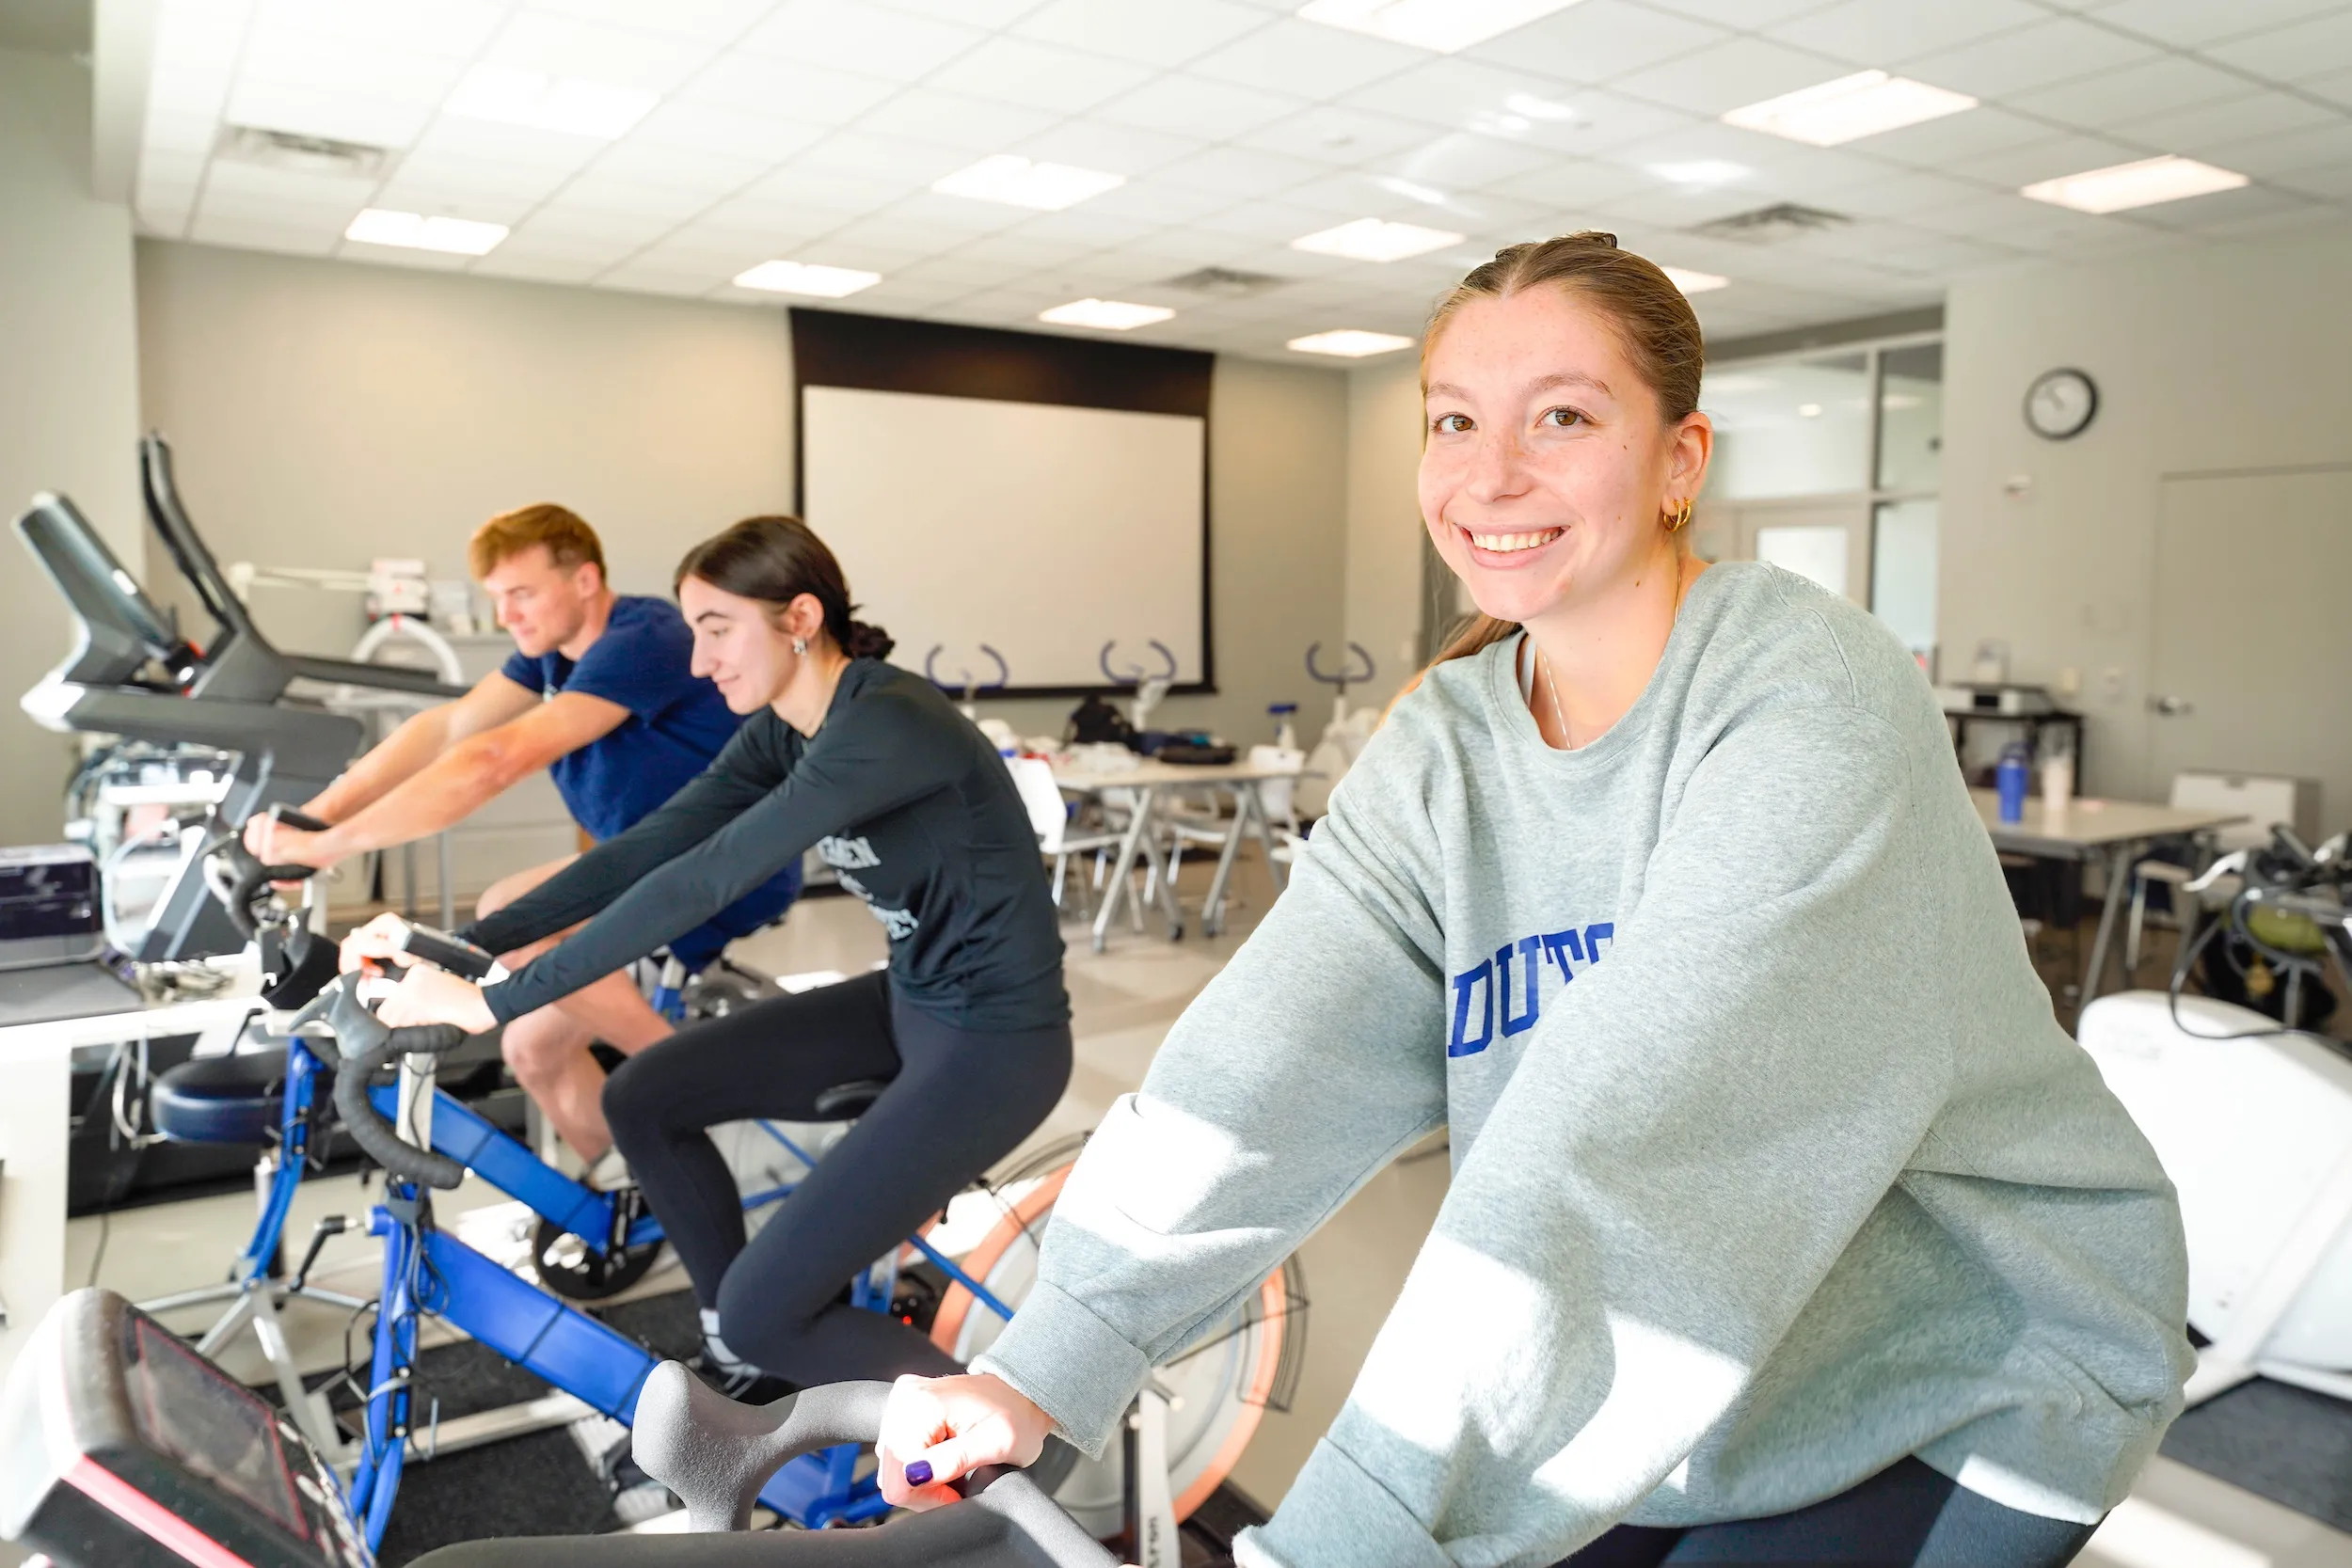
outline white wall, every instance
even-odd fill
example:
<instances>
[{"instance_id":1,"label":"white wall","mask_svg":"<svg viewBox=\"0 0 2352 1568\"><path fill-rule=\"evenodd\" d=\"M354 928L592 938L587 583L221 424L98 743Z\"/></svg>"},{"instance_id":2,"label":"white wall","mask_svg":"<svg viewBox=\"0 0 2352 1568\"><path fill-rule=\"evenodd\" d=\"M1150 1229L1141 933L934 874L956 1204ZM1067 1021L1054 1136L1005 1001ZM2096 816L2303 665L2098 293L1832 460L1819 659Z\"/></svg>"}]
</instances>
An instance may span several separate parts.
<instances>
[{"instance_id":1,"label":"white wall","mask_svg":"<svg viewBox=\"0 0 2352 1568\"><path fill-rule=\"evenodd\" d=\"M675 562L691 544L742 515L792 506L792 371L787 316L778 310L144 241L138 250L146 416L173 437L189 508L222 559L350 569L379 554L422 555L437 575L460 576L467 535L492 512L542 499L578 509L604 536L617 588L666 594ZM1297 664L1309 641L1341 637L1347 378L1339 371L1219 359L1212 392L1210 496L1218 696L1169 700L1158 721L1219 728L1242 742L1269 737L1267 703L1311 699ZM362 626L357 599L258 589L255 607L265 630L302 652L342 652ZM1027 732L1059 733L1073 698L983 705Z\"/></svg>"},{"instance_id":2,"label":"white wall","mask_svg":"<svg viewBox=\"0 0 2352 1568\"><path fill-rule=\"evenodd\" d=\"M38 490L70 495L135 572L142 565L135 466L138 404L131 223L126 208L95 201L88 187L89 79L86 69L61 57L0 51L0 508L11 520ZM62 603L13 540L0 546L13 588L0 621L0 751L11 760L0 773L0 843L47 842L60 835L60 792L73 763L72 741L38 728L21 715L16 699L64 656L70 644L70 622Z\"/></svg>"},{"instance_id":3,"label":"white wall","mask_svg":"<svg viewBox=\"0 0 2352 1568\"><path fill-rule=\"evenodd\" d=\"M1349 378L1346 495L1346 639L1360 644L1375 659L1378 676L1367 689L1350 691L1350 701L1385 704L1415 671L1422 629L1423 526L1416 495L1422 410L1417 356L1402 353L1354 372ZM1329 689L1320 688L1311 706L1302 707L1302 734L1311 743L1327 716ZM1326 648L1325 667L1337 667L1341 650Z\"/></svg>"},{"instance_id":4,"label":"white wall","mask_svg":"<svg viewBox=\"0 0 2352 1568\"><path fill-rule=\"evenodd\" d=\"M2068 667L2081 672L2090 790L2160 800L2169 781L2150 777L2148 692L2153 537L2162 475L2352 460L2352 230L2336 230L1964 280L1948 296L1938 627L1945 673L1964 671L1980 638L2010 644L2012 678L2047 683ZM2029 433L2020 412L2026 387L2044 370L2077 365L2097 380L2102 404L2090 428L2072 440L2051 443ZM2295 563L2249 559L2249 580ZM2012 476L2031 482L2021 499L2003 494Z\"/></svg>"}]
</instances>

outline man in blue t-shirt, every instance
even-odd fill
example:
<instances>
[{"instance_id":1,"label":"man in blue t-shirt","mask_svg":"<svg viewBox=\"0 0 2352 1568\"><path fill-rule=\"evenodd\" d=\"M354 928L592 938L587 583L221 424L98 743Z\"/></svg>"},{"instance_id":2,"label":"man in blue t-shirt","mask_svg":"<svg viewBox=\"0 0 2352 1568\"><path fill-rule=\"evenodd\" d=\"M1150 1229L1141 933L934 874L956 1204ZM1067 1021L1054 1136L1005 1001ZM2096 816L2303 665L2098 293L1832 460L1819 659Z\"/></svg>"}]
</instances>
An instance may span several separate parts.
<instances>
[{"instance_id":1,"label":"man in blue t-shirt","mask_svg":"<svg viewBox=\"0 0 2352 1568\"><path fill-rule=\"evenodd\" d=\"M620 834L706 768L733 736L739 721L710 682L691 674L691 632L668 600L614 594L607 583L600 541L585 522L563 507L541 503L492 517L471 538L469 562L517 646L503 667L460 698L413 716L301 810L332 825L313 834L258 817L246 825L246 844L268 863L326 866L348 856L405 843L453 826L531 772L547 767L570 813L592 840ZM600 1104L603 1074L587 1049L596 1039L630 1054L669 1036L671 1029L623 972L506 1024L501 1048L517 1079L577 1153L593 1164L611 1145ZM795 865L670 946L691 971L706 966L732 938L748 934L780 916L800 891ZM574 856L505 877L484 895L477 910L486 915L546 880ZM504 958L510 968L561 939L552 938Z\"/></svg>"}]
</instances>

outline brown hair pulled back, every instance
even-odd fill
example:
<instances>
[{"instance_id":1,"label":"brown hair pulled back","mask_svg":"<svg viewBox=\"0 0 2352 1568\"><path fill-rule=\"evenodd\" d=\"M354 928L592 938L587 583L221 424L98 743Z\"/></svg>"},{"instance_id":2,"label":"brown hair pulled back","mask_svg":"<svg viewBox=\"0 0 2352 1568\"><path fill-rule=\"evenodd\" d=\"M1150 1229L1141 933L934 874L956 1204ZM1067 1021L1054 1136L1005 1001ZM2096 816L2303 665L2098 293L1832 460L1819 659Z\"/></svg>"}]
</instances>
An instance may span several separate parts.
<instances>
[{"instance_id":1,"label":"brown hair pulled back","mask_svg":"<svg viewBox=\"0 0 2352 1568\"><path fill-rule=\"evenodd\" d=\"M850 657L885 657L896 642L881 628L854 619L845 578L835 556L803 521L794 516L777 515L748 517L690 549L674 574L674 592L690 576L732 594L781 609L803 594L815 597L822 609L824 629Z\"/></svg>"},{"instance_id":2,"label":"brown hair pulled back","mask_svg":"<svg viewBox=\"0 0 2352 1568\"><path fill-rule=\"evenodd\" d=\"M1564 287L1598 310L1611 324L1640 377L1655 396L1662 421L1673 426L1697 408L1704 366L1703 334L1690 303L1661 268L1644 257L1619 248L1614 234L1590 230L1508 246L1470 272L1436 306L1422 341L1422 384L1426 392L1430 352L1451 318L1471 300L1502 297L1546 285ZM1475 653L1518 630L1518 625L1482 614L1471 617L1432 661L1431 666Z\"/></svg>"}]
</instances>

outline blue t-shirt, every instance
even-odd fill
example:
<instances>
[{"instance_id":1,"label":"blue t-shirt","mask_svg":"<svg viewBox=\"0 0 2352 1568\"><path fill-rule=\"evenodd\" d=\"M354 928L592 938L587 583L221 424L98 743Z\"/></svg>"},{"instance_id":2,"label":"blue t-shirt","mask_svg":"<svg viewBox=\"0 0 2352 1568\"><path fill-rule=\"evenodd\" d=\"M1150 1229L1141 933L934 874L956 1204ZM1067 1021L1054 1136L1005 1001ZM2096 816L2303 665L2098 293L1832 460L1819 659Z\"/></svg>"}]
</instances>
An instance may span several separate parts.
<instances>
[{"instance_id":1,"label":"blue t-shirt","mask_svg":"<svg viewBox=\"0 0 2352 1568\"><path fill-rule=\"evenodd\" d=\"M668 601L638 594L615 598L605 629L577 662L554 650L532 659L516 650L501 670L505 678L548 699L564 691L592 695L628 709L629 717L614 730L552 762L548 772L572 816L598 842L622 833L705 770L734 736L739 721L709 681L691 674L691 633L678 610ZM701 968L731 938L757 930L787 908L799 892L800 873L795 863L671 948L691 969Z\"/></svg>"}]
</instances>

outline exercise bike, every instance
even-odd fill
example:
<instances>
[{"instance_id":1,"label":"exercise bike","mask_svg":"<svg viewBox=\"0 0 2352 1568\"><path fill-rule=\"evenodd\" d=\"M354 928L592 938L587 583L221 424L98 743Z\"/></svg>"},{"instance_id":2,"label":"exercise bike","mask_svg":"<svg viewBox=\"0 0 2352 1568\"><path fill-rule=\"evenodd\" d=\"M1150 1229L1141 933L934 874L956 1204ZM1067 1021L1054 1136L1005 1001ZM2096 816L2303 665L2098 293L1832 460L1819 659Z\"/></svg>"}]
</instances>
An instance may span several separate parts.
<instances>
[{"instance_id":1,"label":"exercise bike","mask_svg":"<svg viewBox=\"0 0 2352 1568\"><path fill-rule=\"evenodd\" d=\"M2328 968L2352 990L2352 838L2342 834L2313 850L2280 825L2267 845L2229 854L2185 888L2192 921L2201 893L2234 878L2238 889L2214 921L2185 929L2168 992L2137 991L2098 999L2083 1011L2077 1037L2152 1144L2178 1191L2189 1261L2188 1323L2206 1339L2185 1394L2192 1406L2259 1375L2352 1401L2352 1048L2292 1025ZM2285 1021L2183 990L2193 969L2207 951L2219 951L2281 996Z\"/></svg>"},{"instance_id":2,"label":"exercise bike","mask_svg":"<svg viewBox=\"0 0 2352 1568\"><path fill-rule=\"evenodd\" d=\"M262 1320L283 1293L319 1294L305 1284L323 1233L287 1283L266 1276L306 1156L324 1133L327 1085L343 1125L393 1179L368 1227L387 1243L367 1432L348 1446L320 1393L305 1394L291 1363L278 1357L281 1395L312 1443L359 1476L372 1452L382 1473L386 1430L408 1430L405 1404L379 1422L373 1406L413 1375L414 1326L385 1338L385 1303L437 1315L624 1425L634 1378L651 1361L582 1314L569 1315L590 1328L555 1335L564 1307L429 1224L422 1188L453 1186L469 1167L541 1212L542 1229L569 1221L580 1245L644 1257L660 1244L658 1221L635 1214L622 1241L596 1221L616 1199L573 1181L433 1086L433 1059L463 1037L430 1033L431 1051L404 1044L400 1085L371 1085L348 1064L330 1074L326 1045L296 1026L285 1031L276 1160L260 1222L237 1267L244 1303ZM1295 1260L1275 1273L1200 1340L1161 1366L1134 1416L1129 1451L1078 1464L1061 1481L1057 1497L1096 1533L1175 1542L1175 1527L1225 1481L1268 1407L1286 1408L1303 1354L1304 1285ZM935 1345L963 1362L990 1345L1034 1282L1037 1243L1068 1178L1074 1148L1053 1147L951 1206L942 1227L910 1238L850 1285L853 1307L903 1313L901 1268L928 1266L942 1285L929 1331ZM289 1003L332 967L331 946L286 910L274 889L301 869L263 867L229 833L219 845L218 892L269 954L267 1000ZM867 1517L881 1503L847 1450L784 1468L779 1513L803 1524ZM418 1447L440 1452L570 1420L586 1410L561 1401L546 1411L493 1412L440 1426L427 1418ZM408 956L478 977L487 972L488 955L418 927L408 933ZM861 1080L820 1096L818 1110L848 1120L886 1085ZM364 1013L336 1012L338 982L304 1013L371 1037L383 1027ZM416 1291L419 1265L473 1283L454 1303ZM548 1338L578 1342L580 1358L538 1362L520 1353ZM167 1074L154 1100L160 1124L172 1125L177 1091ZM209 1348L237 1327L234 1312L202 1343ZM788 1194L787 1183L746 1198L753 1206ZM767 1131L813 1168L814 1161L780 1131ZM381 1518L371 1513L372 1541L381 1540ZM272 1057L243 1058L266 1071Z\"/></svg>"},{"instance_id":3,"label":"exercise bike","mask_svg":"<svg viewBox=\"0 0 2352 1568\"><path fill-rule=\"evenodd\" d=\"M114 1292L84 1289L62 1298L41 1321L0 1392L0 1537L42 1552L56 1568L373 1568L373 1550L335 1471L299 1431ZM875 1568L1112 1568L1116 1560L1025 1474L1005 1469L967 1480L967 1502L861 1531L738 1535L776 1471L875 1436L888 1386L872 1384L813 1388L761 1409L736 1404L700 1386L676 1363L665 1363L647 1378L640 1401L640 1461L686 1499L694 1535L517 1539L447 1546L421 1560L420 1568L726 1568L858 1562Z\"/></svg>"}]
</instances>

